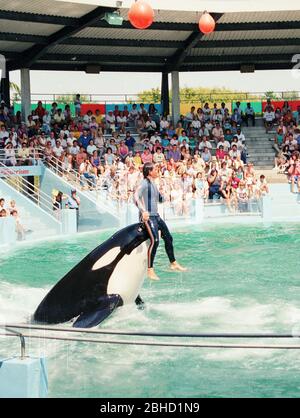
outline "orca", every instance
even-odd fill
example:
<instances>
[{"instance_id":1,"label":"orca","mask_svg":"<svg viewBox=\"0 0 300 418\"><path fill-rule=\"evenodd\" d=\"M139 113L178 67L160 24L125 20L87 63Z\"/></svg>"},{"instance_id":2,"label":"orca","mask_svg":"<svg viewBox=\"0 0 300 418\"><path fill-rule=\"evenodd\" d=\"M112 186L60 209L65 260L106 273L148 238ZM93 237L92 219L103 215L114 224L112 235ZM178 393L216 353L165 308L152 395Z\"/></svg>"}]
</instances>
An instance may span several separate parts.
<instances>
[{"instance_id":1,"label":"orca","mask_svg":"<svg viewBox=\"0 0 300 418\"><path fill-rule=\"evenodd\" d=\"M33 320L38 323L49 324L55 324L64 323L77 318L72 327L87 328L96 326L109 316L117 307L135 302L139 307L143 307L143 301L139 295L147 270L148 234L144 224L140 223L125 227L95 249L59 281L45 297L37 308L33 316Z\"/></svg>"}]
</instances>

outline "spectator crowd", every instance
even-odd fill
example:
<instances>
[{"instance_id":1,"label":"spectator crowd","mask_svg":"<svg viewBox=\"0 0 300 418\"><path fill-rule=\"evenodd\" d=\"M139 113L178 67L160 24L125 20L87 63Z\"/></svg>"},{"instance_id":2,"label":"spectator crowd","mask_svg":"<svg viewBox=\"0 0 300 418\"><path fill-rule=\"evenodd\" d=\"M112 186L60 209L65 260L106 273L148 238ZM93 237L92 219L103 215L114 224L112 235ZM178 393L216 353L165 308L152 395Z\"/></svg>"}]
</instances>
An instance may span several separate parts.
<instances>
[{"instance_id":1,"label":"spectator crowd","mask_svg":"<svg viewBox=\"0 0 300 418\"><path fill-rule=\"evenodd\" d=\"M178 214L188 214L192 199L201 198L206 202L211 199L223 200L231 211L248 211L252 201L268 193L268 186L264 176L257 177L252 163L247 161L247 141L243 132L243 125L256 124L256 115L250 103L242 110L239 101L231 113L224 103L215 104L211 108L208 103L197 109L193 106L185 116L182 114L174 127L168 115L160 115L153 103L147 108L142 104L134 104L129 111L126 105L121 111L116 104L114 110L103 116L99 110L89 111L82 116L80 94L74 100L75 115L71 114L69 104L60 109L58 103L53 103L50 110L46 110L41 100L26 121L22 121L20 112L15 113L2 101L0 108L0 152L3 157L1 161L8 166L37 164L40 158L49 166L58 165L62 174L77 173L82 188L98 189L106 192L110 198L123 202L134 201L134 192L142 178L141 171L144 163L153 162L160 167L159 189ZM282 109L274 109L270 99L264 111L265 126L268 130L276 125L277 134L274 143L276 151L276 166L289 174L291 182L299 184L299 151L300 137L298 128L300 109L298 109L298 119L292 116L287 102Z\"/></svg>"}]
</instances>

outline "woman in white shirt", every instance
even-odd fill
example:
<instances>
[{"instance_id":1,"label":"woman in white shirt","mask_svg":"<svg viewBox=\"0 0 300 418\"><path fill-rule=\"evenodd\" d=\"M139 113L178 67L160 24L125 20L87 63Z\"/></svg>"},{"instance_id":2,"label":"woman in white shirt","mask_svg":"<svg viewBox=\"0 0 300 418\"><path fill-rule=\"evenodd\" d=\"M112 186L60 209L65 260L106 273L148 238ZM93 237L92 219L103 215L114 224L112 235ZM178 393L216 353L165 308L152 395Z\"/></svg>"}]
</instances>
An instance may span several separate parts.
<instances>
[{"instance_id":1,"label":"woman in white shirt","mask_svg":"<svg viewBox=\"0 0 300 418\"><path fill-rule=\"evenodd\" d=\"M97 149L96 145L95 145L93 140L92 139L89 141L89 145L87 147L87 152L89 156L92 156L94 151L97 151Z\"/></svg>"},{"instance_id":2,"label":"woman in white shirt","mask_svg":"<svg viewBox=\"0 0 300 418\"><path fill-rule=\"evenodd\" d=\"M6 145L5 150L5 157L4 164L8 166L14 166L17 164L16 160L15 151L11 142L10 142Z\"/></svg>"},{"instance_id":3,"label":"woman in white shirt","mask_svg":"<svg viewBox=\"0 0 300 418\"><path fill-rule=\"evenodd\" d=\"M119 131L124 134L125 132L127 121L127 117L125 116L123 111L120 111L118 116L117 117L117 126L119 127Z\"/></svg>"},{"instance_id":4,"label":"woman in white shirt","mask_svg":"<svg viewBox=\"0 0 300 418\"><path fill-rule=\"evenodd\" d=\"M167 117L163 117L161 121L160 122L160 127L161 131L164 131L168 129L169 127L169 123L166 118Z\"/></svg>"}]
</instances>

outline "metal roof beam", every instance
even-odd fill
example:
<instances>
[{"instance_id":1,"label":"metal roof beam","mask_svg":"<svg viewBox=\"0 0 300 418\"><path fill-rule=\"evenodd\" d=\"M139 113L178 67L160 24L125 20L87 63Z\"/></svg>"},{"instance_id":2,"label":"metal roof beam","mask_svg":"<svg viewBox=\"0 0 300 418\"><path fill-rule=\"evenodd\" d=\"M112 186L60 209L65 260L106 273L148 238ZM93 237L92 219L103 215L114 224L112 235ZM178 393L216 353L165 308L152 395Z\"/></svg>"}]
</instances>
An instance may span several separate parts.
<instances>
[{"instance_id":1,"label":"metal roof beam","mask_svg":"<svg viewBox=\"0 0 300 418\"><path fill-rule=\"evenodd\" d=\"M222 55L207 55L191 56L186 58L184 64L190 64L213 63L226 63L235 62L245 64L245 63L254 64L260 62L272 61L279 62L290 62L293 67L292 60L293 55L297 54L299 52L295 51L294 53L284 54L256 54L234 55L227 55L226 52Z\"/></svg>"},{"instance_id":2,"label":"metal roof beam","mask_svg":"<svg viewBox=\"0 0 300 418\"><path fill-rule=\"evenodd\" d=\"M27 50L23 52L22 56L22 60L20 62L16 62L17 68L30 68L34 62L47 52L49 48L63 41L71 36L76 34L85 28L91 25L104 17L105 13L114 11L116 9L110 8L98 7L93 10L77 20L77 26L67 26L61 29L48 37L46 44L38 44Z\"/></svg>"},{"instance_id":3,"label":"metal roof beam","mask_svg":"<svg viewBox=\"0 0 300 418\"><path fill-rule=\"evenodd\" d=\"M89 45L102 46L135 47L164 48L164 49L175 48L183 47L185 41L159 40L151 40L129 39L117 39L95 38L89 38L77 37L75 38L70 38L61 43L67 45L86 45L91 46Z\"/></svg>"},{"instance_id":4,"label":"metal roof beam","mask_svg":"<svg viewBox=\"0 0 300 418\"><path fill-rule=\"evenodd\" d=\"M69 17L38 14L19 12L0 10L0 19L13 20L20 22L30 22L69 26L77 27L78 23L81 18L73 18ZM216 32L223 31L259 30L270 30L293 29L300 29L300 21L277 21L275 22L250 22L228 23L219 23L216 27ZM195 23L183 23L161 22L155 22L146 30L157 30L196 31L199 26ZM102 19L98 21L89 24L90 27L108 28L112 26ZM131 29L136 31L129 22L125 20L122 26L118 27L118 29Z\"/></svg>"},{"instance_id":5,"label":"metal roof beam","mask_svg":"<svg viewBox=\"0 0 300 418\"><path fill-rule=\"evenodd\" d=\"M158 64L162 64L164 65L166 61L165 57L138 55L107 55L85 54L47 54L40 58L39 61L68 61L76 63L77 62L87 62L92 63L99 64L107 62L118 63L134 63L138 62L143 63Z\"/></svg>"},{"instance_id":6,"label":"metal roof beam","mask_svg":"<svg viewBox=\"0 0 300 418\"><path fill-rule=\"evenodd\" d=\"M43 36L27 34L11 33L4 32L0 32L0 40L3 41L9 41L27 43L33 43L46 44L47 42L47 36Z\"/></svg>"},{"instance_id":7,"label":"metal roof beam","mask_svg":"<svg viewBox=\"0 0 300 418\"><path fill-rule=\"evenodd\" d=\"M187 57L190 53L191 51L199 42L205 35L201 32L200 33L199 28L196 29L187 39L184 44L184 46L178 49L174 55L170 58L168 60L166 64L166 68L167 72L174 71L178 70ZM216 22L217 23L219 19L224 15L222 14L212 14L212 16Z\"/></svg>"},{"instance_id":8,"label":"metal roof beam","mask_svg":"<svg viewBox=\"0 0 300 418\"><path fill-rule=\"evenodd\" d=\"M155 48L174 49L184 48L186 41L152 40L120 39L94 38L71 37L60 42L58 44L67 45L106 46ZM298 46L300 45L300 37L296 38L265 39L217 40L213 40L201 41L196 44L195 49L199 48L204 49L208 48L247 47L280 46L287 46L291 45ZM0 40L3 41L23 42L36 43L46 45L48 38L47 36L14 33L0 32Z\"/></svg>"},{"instance_id":9,"label":"metal roof beam","mask_svg":"<svg viewBox=\"0 0 300 418\"><path fill-rule=\"evenodd\" d=\"M300 46L300 38L282 38L280 39L252 39L230 40L211 40L199 42L195 47L195 49L227 48L240 47L257 47L280 46Z\"/></svg>"},{"instance_id":10,"label":"metal roof beam","mask_svg":"<svg viewBox=\"0 0 300 418\"><path fill-rule=\"evenodd\" d=\"M101 64L100 69L101 72L147 72L151 73L156 72L162 73L162 66L154 66L138 65L134 64L129 66L128 64L124 65L106 64ZM31 69L34 70L62 71L81 71L85 72L87 67L85 64L75 64L53 63L48 63L34 63Z\"/></svg>"},{"instance_id":11,"label":"metal roof beam","mask_svg":"<svg viewBox=\"0 0 300 418\"><path fill-rule=\"evenodd\" d=\"M13 11L0 10L0 19L11 20L21 22L41 23L57 25L68 26L72 26L76 27L78 18L74 18L58 16L51 15L37 14L23 12Z\"/></svg>"},{"instance_id":12,"label":"metal roof beam","mask_svg":"<svg viewBox=\"0 0 300 418\"><path fill-rule=\"evenodd\" d=\"M248 22L226 23L218 23L215 30L216 32L229 31L258 30L271 30L294 29L300 29L300 21L276 21L274 22ZM182 31L186 31L193 32L199 30L198 24L194 23L183 23L161 22L155 22L146 30L155 30ZM100 21L95 24L91 27L107 28L111 27L106 21ZM129 21L123 21L123 25L118 28L123 29L129 29L138 30L133 28Z\"/></svg>"},{"instance_id":13,"label":"metal roof beam","mask_svg":"<svg viewBox=\"0 0 300 418\"><path fill-rule=\"evenodd\" d=\"M233 64L226 64L218 63L220 64L196 65L188 65L184 64L179 71L186 72L197 71L201 72L224 71L240 71L241 67L239 63ZM162 68L159 66L131 65L133 66L123 65L117 65L106 64L101 66L100 71L105 72L162 72ZM50 63L45 62L43 63L36 63L32 66L32 70L66 71L85 71L87 66L83 64L77 65L79 64ZM262 63L255 64L255 70L277 70L275 69L287 70L292 68L292 64L288 62Z\"/></svg>"},{"instance_id":14,"label":"metal roof beam","mask_svg":"<svg viewBox=\"0 0 300 418\"><path fill-rule=\"evenodd\" d=\"M224 71L241 71L241 65L237 63L226 64L218 63L219 64L200 65L202 64L194 65L185 65L181 67L180 71L183 72L199 71L200 72ZM291 70L294 64L287 62L262 63L264 62L255 64L255 71L260 70Z\"/></svg>"}]
</instances>

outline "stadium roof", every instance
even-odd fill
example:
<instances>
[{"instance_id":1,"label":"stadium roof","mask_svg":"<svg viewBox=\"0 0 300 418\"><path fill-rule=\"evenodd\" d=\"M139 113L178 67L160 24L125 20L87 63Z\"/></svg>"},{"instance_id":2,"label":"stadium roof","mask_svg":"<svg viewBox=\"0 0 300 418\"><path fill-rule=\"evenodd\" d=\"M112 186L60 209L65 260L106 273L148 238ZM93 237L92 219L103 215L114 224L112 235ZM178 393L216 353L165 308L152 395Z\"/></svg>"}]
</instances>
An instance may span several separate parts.
<instances>
[{"instance_id":1,"label":"stadium roof","mask_svg":"<svg viewBox=\"0 0 300 418\"><path fill-rule=\"evenodd\" d=\"M127 19L128 9L119 6L129 4L129 0L121 2L106 0L101 1L91 0L56 1L52 0L0 0L0 53L6 57L8 70L27 68L42 70L61 70L88 71L97 67L104 71L168 72L173 71L211 71L240 70L263 69L293 69L292 57L300 52L300 10L296 10L296 0L282 2L272 1L274 11L262 11L262 2L265 9L269 0L262 1L227 0L196 1L201 9L196 11L191 8L191 3L196 4L194 0L189 4L189 10L178 10L177 2L173 0L174 7L165 8L171 1L159 0L166 5L155 12L155 22L146 30L138 30L133 28ZM215 32L206 36L199 32L198 23L201 14L208 3L214 8L209 10L217 22ZM103 19L105 12L118 11L124 19L122 26L111 26ZM259 11L253 11L254 3ZM283 4L287 10L281 10ZM153 5L159 1L152 0Z\"/></svg>"}]
</instances>

